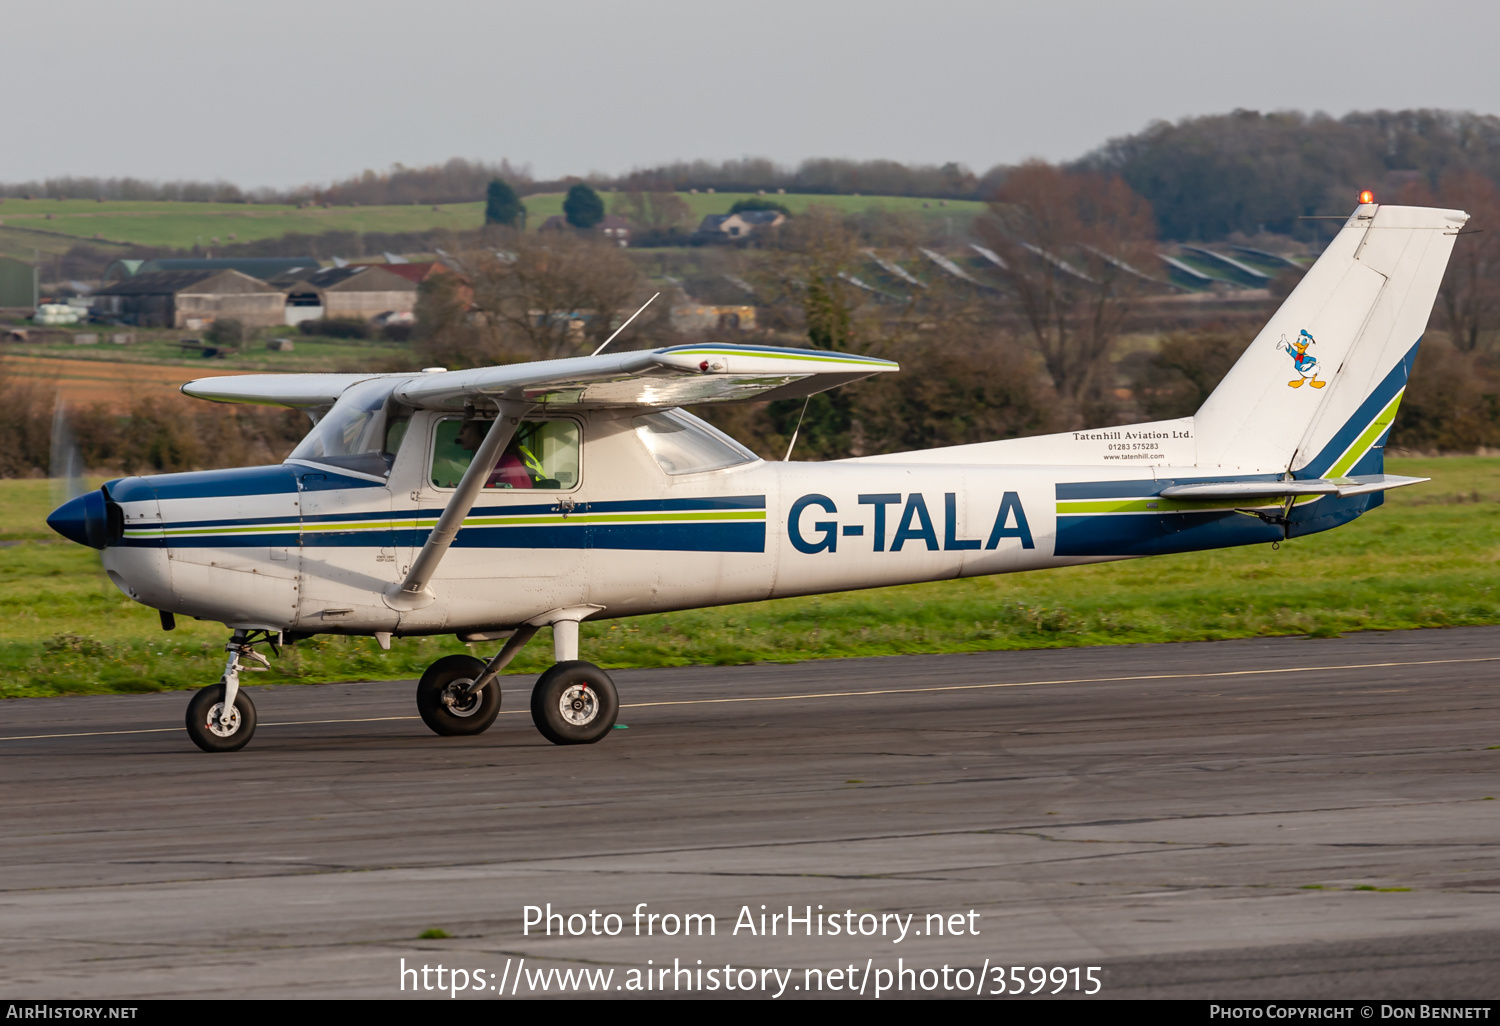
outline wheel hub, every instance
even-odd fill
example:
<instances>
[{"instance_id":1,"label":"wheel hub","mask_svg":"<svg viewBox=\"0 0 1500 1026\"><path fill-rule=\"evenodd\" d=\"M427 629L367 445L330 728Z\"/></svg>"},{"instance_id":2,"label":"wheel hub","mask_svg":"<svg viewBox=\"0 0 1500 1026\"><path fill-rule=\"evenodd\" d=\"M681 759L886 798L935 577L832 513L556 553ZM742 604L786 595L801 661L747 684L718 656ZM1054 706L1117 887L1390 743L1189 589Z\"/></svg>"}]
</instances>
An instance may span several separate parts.
<instances>
[{"instance_id":1,"label":"wheel hub","mask_svg":"<svg viewBox=\"0 0 1500 1026\"><path fill-rule=\"evenodd\" d=\"M482 693L469 691L468 686L474 682L469 678L460 678L449 683L444 689L441 695L441 701L446 710L455 717L466 718L478 713L483 703Z\"/></svg>"},{"instance_id":2,"label":"wheel hub","mask_svg":"<svg viewBox=\"0 0 1500 1026\"><path fill-rule=\"evenodd\" d=\"M559 701L559 711L564 720L574 726L583 726L593 721L599 713L599 703L594 693L586 685L576 684L564 690Z\"/></svg>"},{"instance_id":3,"label":"wheel hub","mask_svg":"<svg viewBox=\"0 0 1500 1026\"><path fill-rule=\"evenodd\" d=\"M205 726L213 734L219 737L230 737L237 733L241 725L241 716L237 707L231 709L226 724L221 717L225 705L220 701L212 706L208 711Z\"/></svg>"}]
</instances>

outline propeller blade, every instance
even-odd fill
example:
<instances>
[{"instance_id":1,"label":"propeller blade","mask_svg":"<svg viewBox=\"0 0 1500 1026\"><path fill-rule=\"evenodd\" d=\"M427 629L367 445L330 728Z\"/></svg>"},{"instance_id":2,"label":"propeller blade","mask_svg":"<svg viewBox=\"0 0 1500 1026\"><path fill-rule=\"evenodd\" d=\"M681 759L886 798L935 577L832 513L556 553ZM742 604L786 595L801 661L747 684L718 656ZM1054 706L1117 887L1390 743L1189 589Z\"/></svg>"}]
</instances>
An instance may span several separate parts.
<instances>
[{"instance_id":1,"label":"propeller blade","mask_svg":"<svg viewBox=\"0 0 1500 1026\"><path fill-rule=\"evenodd\" d=\"M55 504L59 506L88 490L84 477L83 459L69 420L65 401L60 398L55 403L51 437L50 474L52 479Z\"/></svg>"}]
</instances>

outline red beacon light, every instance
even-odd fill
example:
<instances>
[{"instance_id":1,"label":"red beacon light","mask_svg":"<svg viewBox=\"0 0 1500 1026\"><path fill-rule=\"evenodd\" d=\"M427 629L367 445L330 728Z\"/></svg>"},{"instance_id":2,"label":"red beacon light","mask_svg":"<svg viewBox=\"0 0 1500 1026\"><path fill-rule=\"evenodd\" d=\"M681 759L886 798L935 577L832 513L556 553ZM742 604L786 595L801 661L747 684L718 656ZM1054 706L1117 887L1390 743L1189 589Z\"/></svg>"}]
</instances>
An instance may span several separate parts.
<instances>
[{"instance_id":1,"label":"red beacon light","mask_svg":"<svg viewBox=\"0 0 1500 1026\"><path fill-rule=\"evenodd\" d=\"M1375 193L1371 190L1362 190L1358 196L1358 202L1362 205L1375 203Z\"/></svg>"}]
</instances>

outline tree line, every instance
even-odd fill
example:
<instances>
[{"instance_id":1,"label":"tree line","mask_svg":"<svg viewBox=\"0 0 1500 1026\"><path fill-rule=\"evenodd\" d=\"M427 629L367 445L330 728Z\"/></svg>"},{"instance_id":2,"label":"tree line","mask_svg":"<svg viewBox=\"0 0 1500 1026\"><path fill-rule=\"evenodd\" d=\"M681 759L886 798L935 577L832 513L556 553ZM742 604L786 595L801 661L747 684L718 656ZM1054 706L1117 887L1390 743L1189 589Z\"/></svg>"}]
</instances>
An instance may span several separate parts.
<instances>
[{"instance_id":1,"label":"tree line","mask_svg":"<svg viewBox=\"0 0 1500 1026\"><path fill-rule=\"evenodd\" d=\"M776 190L820 194L906 195L939 198L982 198L999 181L1003 167L979 177L961 164L911 165L885 160L811 159L793 167L754 157L740 160L677 162L614 176L596 174L552 180L536 180L528 166L453 158L441 164L413 168L398 164L383 172L369 170L326 185L308 185L289 188L247 188L225 181L154 182L131 177L60 176L41 180L0 184L0 197L253 203L359 205L443 204L473 202L484 198L489 183L499 178L521 195L564 191L581 180L598 190L637 191L687 191L691 189L729 191Z\"/></svg>"},{"instance_id":2,"label":"tree line","mask_svg":"<svg viewBox=\"0 0 1500 1026\"><path fill-rule=\"evenodd\" d=\"M930 273L921 249L932 244L930 223L898 216L846 216L816 205L746 249L677 256L632 254L586 233L504 234L465 254L465 276L430 280L419 300L417 346L430 361L458 367L589 353L650 293L646 272L723 301L754 304L763 341L885 356L902 362L904 372L815 397L804 411L800 403L709 410L707 415L769 457L781 453L799 417L807 417L798 453L822 459L1192 414L1233 364L1270 310L1296 284L1294 271L1263 304L1226 323L1181 323L1185 307L1161 303L1164 290L1154 274L1158 230L1151 204L1121 176L1102 169L1031 162L1008 173L973 232L997 258L988 285ZM1433 315L1434 334L1427 340L1392 443L1416 449L1469 449L1500 444L1500 371L1494 363L1500 332L1500 235L1468 234L1457 245ZM1412 181L1393 200L1469 207L1476 226L1500 222L1500 191L1483 175L1453 172L1431 187ZM639 320L616 346L743 338L736 332L677 334L662 303ZM872 248L922 282L870 283ZM1125 336L1157 336L1151 347L1123 356L1119 344ZM736 281L754 295L736 294L725 282Z\"/></svg>"},{"instance_id":3,"label":"tree line","mask_svg":"<svg viewBox=\"0 0 1500 1026\"><path fill-rule=\"evenodd\" d=\"M1232 113L1157 122L1143 131L1111 140L1074 166L1118 175L1153 207L1162 239L1215 241L1236 233L1251 235L1267 231L1309 239L1318 238L1319 224L1301 219L1312 215L1348 214L1360 189L1375 189L1378 200L1415 183L1436 190L1444 179L1467 175L1500 183L1500 117L1463 112L1423 110L1355 112L1336 119L1322 114L1237 110Z\"/></svg>"},{"instance_id":4,"label":"tree line","mask_svg":"<svg viewBox=\"0 0 1500 1026\"><path fill-rule=\"evenodd\" d=\"M1157 228L1151 205L1120 174L1032 162L1010 172L973 230L993 256L987 279L930 273L931 220L881 211L850 216L816 204L743 249L632 252L593 231L530 232L498 224L464 235L449 255L457 273L433 276L421 283L412 353L394 370L436 365L457 368L589 354L661 285L683 292L653 305L615 343L617 349L705 341L761 341L875 355L898 360L905 370L797 402L708 409L706 415L767 457L780 457L800 422L797 457L829 459L1186 415L1195 411L1239 355L1277 299L1220 325L1190 321L1193 305L1163 303L1160 280L1140 270L1152 266ZM1424 451L1500 446L1500 238L1491 230L1458 238L1415 372L1391 444ZM86 409L78 433L92 467L126 470L165 470L266 461L282 457L305 427L294 415L181 401L137 404L127 415ZM11 440L0 474L44 472L51 401L35 388L0 381L0 426ZM1468 206L1476 229L1500 221L1500 192L1483 174L1462 171L1402 187L1409 201ZM732 325L689 329L673 324L670 309L689 296L703 302L755 307L757 321L750 335ZM1152 336L1152 344L1122 354L1125 337Z\"/></svg>"},{"instance_id":5,"label":"tree line","mask_svg":"<svg viewBox=\"0 0 1500 1026\"><path fill-rule=\"evenodd\" d=\"M1151 124L1142 131L1113 139L1071 164L1070 170L1118 176L1152 207L1161 239L1215 240L1270 231L1316 242L1323 227L1305 217L1347 212L1357 191L1373 187L1381 197L1418 183L1436 191L1444 179L1467 174L1500 184L1500 118L1467 111L1419 110L1354 112L1340 118L1289 111L1264 113L1246 110ZM155 183L132 178L67 177L0 185L0 196L379 205L473 202L483 199L491 182L502 181L520 197L541 192L563 192L581 181L596 190L662 195L697 190L910 196L988 201L1020 165L997 165L980 174L958 163L908 164L885 160L808 159L795 166L751 157L721 161L679 161L619 174L536 181L527 166L455 159L434 166L369 171L323 186L248 189L224 181Z\"/></svg>"}]
</instances>

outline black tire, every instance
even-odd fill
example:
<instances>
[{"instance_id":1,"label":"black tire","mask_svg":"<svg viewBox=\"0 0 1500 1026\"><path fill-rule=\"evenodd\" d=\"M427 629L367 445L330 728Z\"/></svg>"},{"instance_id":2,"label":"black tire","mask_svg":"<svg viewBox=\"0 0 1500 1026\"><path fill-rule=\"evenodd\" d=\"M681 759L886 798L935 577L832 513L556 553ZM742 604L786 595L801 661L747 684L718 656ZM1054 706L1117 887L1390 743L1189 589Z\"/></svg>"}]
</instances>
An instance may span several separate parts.
<instances>
[{"instance_id":1,"label":"black tire","mask_svg":"<svg viewBox=\"0 0 1500 1026\"><path fill-rule=\"evenodd\" d=\"M492 681L476 694L469 694L461 689L478 677L486 665L482 660L466 655L456 654L442 657L429 666L418 683L416 695L418 710L425 724L434 732L443 736L477 735L490 727L499 713L501 702L501 691L497 681Z\"/></svg>"},{"instance_id":2,"label":"black tire","mask_svg":"<svg viewBox=\"0 0 1500 1026\"><path fill-rule=\"evenodd\" d=\"M555 664L539 678L533 689L531 700L531 712L536 727L547 740L558 745L587 744L595 743L611 732L616 720L619 706L617 691L611 679L602 669L587 661L567 661Z\"/></svg>"},{"instance_id":3,"label":"black tire","mask_svg":"<svg viewBox=\"0 0 1500 1026\"><path fill-rule=\"evenodd\" d=\"M193 743L205 752L233 752L242 748L252 739L257 723L256 710L248 694L242 689L237 692L234 707L239 719L227 732L222 732L217 723L224 696L224 685L222 681L199 690L189 702L186 713L186 729Z\"/></svg>"}]
</instances>

